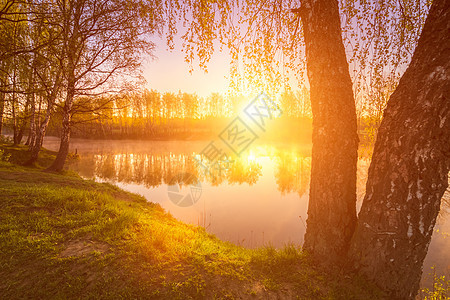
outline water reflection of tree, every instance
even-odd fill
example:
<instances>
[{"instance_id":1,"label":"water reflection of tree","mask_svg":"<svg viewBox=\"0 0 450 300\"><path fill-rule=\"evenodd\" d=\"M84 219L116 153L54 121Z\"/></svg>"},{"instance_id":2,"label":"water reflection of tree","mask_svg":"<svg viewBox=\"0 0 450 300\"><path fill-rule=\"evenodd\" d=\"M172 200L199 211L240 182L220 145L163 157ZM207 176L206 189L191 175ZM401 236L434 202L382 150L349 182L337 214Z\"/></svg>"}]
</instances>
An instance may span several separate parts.
<instances>
[{"instance_id":1,"label":"water reflection of tree","mask_svg":"<svg viewBox=\"0 0 450 300\"><path fill-rule=\"evenodd\" d=\"M299 156L296 152L292 153L280 151L275 158L276 166L275 176L279 191L283 194L294 192L298 193L301 196L307 193L309 186L310 179L311 159L310 157L305 157Z\"/></svg>"},{"instance_id":2,"label":"water reflection of tree","mask_svg":"<svg viewBox=\"0 0 450 300\"><path fill-rule=\"evenodd\" d=\"M236 183L240 184L245 183L252 185L256 183L262 174L262 166L254 161L246 161L243 159L237 159L231 166L230 170L229 170L227 178L229 183Z\"/></svg>"},{"instance_id":3,"label":"water reflection of tree","mask_svg":"<svg viewBox=\"0 0 450 300\"><path fill-rule=\"evenodd\" d=\"M193 175L201 181L217 186L225 182L232 184L236 183L241 184L246 183L251 185L257 182L262 173L262 169L261 165L253 161L247 161L243 158L234 159L228 170L220 169L204 170L191 155L181 154L174 154L169 152L156 154L142 153L107 153L92 155L82 155L80 160L70 167L85 177L96 177L103 180L116 181L126 183L142 184L147 187L156 187L162 184L170 184L172 179L177 175L181 173L188 173ZM188 185L189 182L182 182Z\"/></svg>"},{"instance_id":4,"label":"water reflection of tree","mask_svg":"<svg viewBox=\"0 0 450 300\"><path fill-rule=\"evenodd\" d=\"M170 152L165 153L104 153L87 155L82 155L80 160L75 162L71 167L82 176L90 178L96 177L105 180L129 183L142 184L147 187L156 187L162 184L169 184L172 178L181 173L190 173L203 182L207 182L214 186L218 186L224 183L233 184L247 184L252 185L256 183L262 174L262 165L255 160L250 160L245 156L234 159L228 170L204 170L190 154L174 154ZM300 153L288 151L275 151L269 154L275 163L275 176L279 191L283 194L294 192L301 196L307 194L310 180L311 158ZM357 184L358 200L364 196L368 168L370 164L370 158L360 158L358 164L358 180ZM450 190L449 188L442 198L441 209L439 218L448 217L450 210ZM189 185L190 182L183 182Z\"/></svg>"}]
</instances>

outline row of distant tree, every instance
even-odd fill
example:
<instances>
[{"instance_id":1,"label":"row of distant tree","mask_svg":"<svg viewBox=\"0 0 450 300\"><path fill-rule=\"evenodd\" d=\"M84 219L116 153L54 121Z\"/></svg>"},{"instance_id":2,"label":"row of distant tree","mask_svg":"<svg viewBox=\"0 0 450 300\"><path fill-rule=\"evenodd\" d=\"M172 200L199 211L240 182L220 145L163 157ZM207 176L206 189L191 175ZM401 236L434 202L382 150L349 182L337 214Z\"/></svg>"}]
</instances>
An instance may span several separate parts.
<instances>
[{"instance_id":1,"label":"row of distant tree","mask_svg":"<svg viewBox=\"0 0 450 300\"><path fill-rule=\"evenodd\" d=\"M71 121L73 125L72 136L81 138L114 139L159 139L182 138L208 138L219 133L225 127L232 117L238 116L253 98L247 96L239 95L222 95L218 93L213 93L206 97L201 97L196 94L182 92L174 93L168 92L162 93L155 90L144 90L124 93L109 96L100 96L95 99L83 97L78 98L75 102L73 109L73 117ZM311 131L312 113L308 90L304 88L296 91L287 90L274 99L283 112L280 120L273 125L273 131L277 131L277 137L285 139L289 137L279 133L285 128L299 128L295 132L303 131L309 138ZM365 102L365 106L360 106L359 117L359 128L362 135L370 141L374 138L387 99L382 98L377 101L373 99ZM60 125L62 113L56 109L55 114L49 125L49 134L58 136L62 133Z\"/></svg>"},{"instance_id":2,"label":"row of distant tree","mask_svg":"<svg viewBox=\"0 0 450 300\"><path fill-rule=\"evenodd\" d=\"M88 138L128 138L151 139L158 138L162 139L173 138L202 138L217 134L224 128L231 118L240 114L246 105L251 102L251 98L242 96L224 96L215 92L206 97L201 97L195 94L185 93L161 93L157 91L145 89L141 91L124 93L108 97L102 96L94 100L81 97L75 101L72 121L73 125L73 136ZM300 119L307 123L311 123L311 109L307 90L303 92L285 92L277 100L284 113L283 118L294 119ZM60 135L61 131L59 126L62 114L56 109L55 115L49 125L49 134Z\"/></svg>"},{"instance_id":3,"label":"row of distant tree","mask_svg":"<svg viewBox=\"0 0 450 300\"><path fill-rule=\"evenodd\" d=\"M180 92L176 93L167 92L163 93L153 90L142 89L133 91L93 96L80 96L75 98L71 111L72 136L81 138L114 139L154 139L183 138L208 138L217 133L224 127L231 117L239 115L251 98L240 95L225 96L218 93L213 93L206 97L201 97L196 94ZM32 101L27 93L18 93L12 91L1 93L2 116L0 126L5 128L4 132L10 133L14 138L14 144L23 142L27 145L32 145L41 128L47 125L46 134L58 136L62 135L63 108L64 98L60 95L55 97L54 105L49 105L44 94L40 93L34 93ZM310 134L312 114L308 90L304 88L296 91L288 90L275 99L283 112L281 124L288 123L291 128L297 126L304 129ZM373 98L363 106L359 106L360 128L364 135L369 137L374 136L382 116L382 111L386 102L386 96L377 101Z\"/></svg>"}]
</instances>

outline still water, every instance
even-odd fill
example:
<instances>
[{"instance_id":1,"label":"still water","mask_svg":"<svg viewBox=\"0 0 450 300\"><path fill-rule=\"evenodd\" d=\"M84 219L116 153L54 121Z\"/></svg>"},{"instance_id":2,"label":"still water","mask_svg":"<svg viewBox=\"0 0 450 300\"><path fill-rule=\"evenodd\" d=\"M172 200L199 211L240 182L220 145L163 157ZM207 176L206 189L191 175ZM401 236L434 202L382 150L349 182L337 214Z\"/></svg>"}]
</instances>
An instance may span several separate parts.
<instances>
[{"instance_id":1,"label":"still water","mask_svg":"<svg viewBox=\"0 0 450 300\"><path fill-rule=\"evenodd\" d=\"M290 144L255 144L238 157L234 157L227 167L212 174L205 171L194 158L208 145L209 141L119 141L103 140L97 141L72 139L71 144L71 151L78 153L79 159L68 167L86 178L92 178L97 181L113 183L124 189L141 195L150 201L158 203L175 217L185 222L205 227L207 231L216 235L221 239L251 248L269 244L280 248L287 243L302 244L307 216L308 196L311 162L311 144L296 145ZM424 266L423 285L429 287L431 267L435 266L437 274L450 275L450 223L448 218L450 199L450 193L447 189ZM169 198L168 187L173 179L179 174L184 172L194 175L201 183L201 196L192 206L180 207ZM358 164L358 210L361 204L364 194L370 158L361 155ZM58 151L59 142L56 138L48 137L44 143L45 148ZM190 188L187 181L181 188L180 194L187 194Z\"/></svg>"}]
</instances>

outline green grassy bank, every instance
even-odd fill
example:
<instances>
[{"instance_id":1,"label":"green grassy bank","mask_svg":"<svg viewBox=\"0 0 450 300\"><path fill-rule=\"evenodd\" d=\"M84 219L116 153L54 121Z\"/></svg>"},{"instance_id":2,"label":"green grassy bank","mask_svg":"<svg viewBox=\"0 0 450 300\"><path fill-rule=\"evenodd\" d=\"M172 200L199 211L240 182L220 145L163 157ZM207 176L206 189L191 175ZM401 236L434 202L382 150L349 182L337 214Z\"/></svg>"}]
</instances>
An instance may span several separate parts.
<instances>
[{"instance_id":1,"label":"green grassy bank","mask_svg":"<svg viewBox=\"0 0 450 300\"><path fill-rule=\"evenodd\" d=\"M23 167L19 164L27 159L26 147L0 144L0 292L2 299L45 298L142 298L165 299L378 299L382 296L371 286L358 278L316 270L305 254L292 245L279 250L269 247L250 250L220 240L200 227L185 224L175 219L158 205L147 201L141 197L124 191L112 185L85 180L73 173L57 174L43 172L39 167L31 168ZM45 150L37 165L43 167L50 163L54 153Z\"/></svg>"}]
</instances>

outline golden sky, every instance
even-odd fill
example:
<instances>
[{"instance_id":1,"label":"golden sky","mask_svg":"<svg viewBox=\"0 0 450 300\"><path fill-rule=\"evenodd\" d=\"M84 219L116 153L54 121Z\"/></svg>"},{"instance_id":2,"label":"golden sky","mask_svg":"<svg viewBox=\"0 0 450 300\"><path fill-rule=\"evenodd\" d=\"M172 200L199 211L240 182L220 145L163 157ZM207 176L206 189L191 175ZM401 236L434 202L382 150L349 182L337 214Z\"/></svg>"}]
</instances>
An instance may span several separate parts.
<instances>
[{"instance_id":1,"label":"golden sky","mask_svg":"<svg viewBox=\"0 0 450 300\"><path fill-rule=\"evenodd\" d=\"M218 92L224 94L228 89L228 81L227 77L229 72L229 57L227 51L221 52L217 49L208 65L208 74L198 68L198 62L194 66L194 70L190 75L189 70L189 66L184 60L184 54L181 50L181 40L175 41L175 49L170 51L165 43L162 39L158 38L154 40L156 47L154 53L155 59L146 62L144 66L144 76L147 81L147 88L156 90L160 92L173 92L178 93L179 90L190 93L196 93L200 96L207 96L214 92Z\"/></svg>"}]
</instances>

